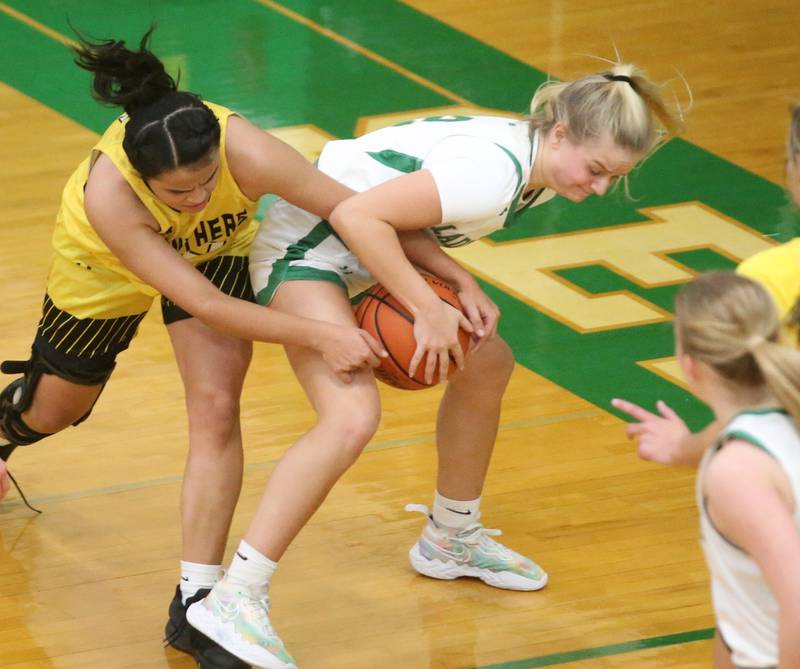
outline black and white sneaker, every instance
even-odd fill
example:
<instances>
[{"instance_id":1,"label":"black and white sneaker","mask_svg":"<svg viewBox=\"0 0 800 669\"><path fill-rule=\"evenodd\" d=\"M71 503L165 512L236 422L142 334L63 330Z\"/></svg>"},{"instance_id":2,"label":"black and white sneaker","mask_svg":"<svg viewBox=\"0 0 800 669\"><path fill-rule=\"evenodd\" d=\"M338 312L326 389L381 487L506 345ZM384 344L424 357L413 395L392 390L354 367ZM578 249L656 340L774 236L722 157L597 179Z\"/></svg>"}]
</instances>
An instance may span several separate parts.
<instances>
[{"instance_id":1,"label":"black and white sneaker","mask_svg":"<svg viewBox=\"0 0 800 669\"><path fill-rule=\"evenodd\" d=\"M246 664L187 623L186 616L186 610L190 605L203 599L209 594L210 589L201 589L183 604L180 586L177 585L175 594L169 606L169 617L165 629L165 643L180 651L184 652L194 657L200 669L251 669L250 665Z\"/></svg>"}]
</instances>

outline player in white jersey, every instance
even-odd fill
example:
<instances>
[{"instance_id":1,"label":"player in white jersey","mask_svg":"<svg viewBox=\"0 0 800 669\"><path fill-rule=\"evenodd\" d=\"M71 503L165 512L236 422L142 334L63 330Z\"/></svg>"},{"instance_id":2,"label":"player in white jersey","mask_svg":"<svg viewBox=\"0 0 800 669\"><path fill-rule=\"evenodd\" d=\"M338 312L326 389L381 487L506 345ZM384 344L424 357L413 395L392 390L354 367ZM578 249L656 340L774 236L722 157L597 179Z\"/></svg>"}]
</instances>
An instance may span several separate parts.
<instances>
[{"instance_id":1,"label":"player in white jersey","mask_svg":"<svg viewBox=\"0 0 800 669\"><path fill-rule=\"evenodd\" d=\"M519 212L528 207L544 203L556 194L553 190L544 188L530 189L523 200L523 190L528 182L539 142L538 132L531 135L528 121L497 117L441 116L424 118L379 130L353 140L334 141L327 144L319 159L318 168L357 191L364 191L404 174L424 169L434 175L444 214L440 223L427 229L440 246L456 247L468 244L512 223ZM375 284L375 279L366 267L338 237L329 223L284 201L279 201L270 211L269 224L262 227L251 249L251 274L257 283L257 300L262 304L270 304L277 289L285 281L304 277L327 280L345 287L351 298ZM483 165L480 173L470 168L476 161ZM463 174L456 166L463 164Z\"/></svg>"},{"instance_id":2,"label":"player in white jersey","mask_svg":"<svg viewBox=\"0 0 800 669\"><path fill-rule=\"evenodd\" d=\"M520 210L558 194L575 201L601 194L679 128L679 118L664 107L658 87L632 65L621 65L574 82L550 82L535 93L528 120L450 116L416 120L351 140L328 143L317 166L359 193L335 209L329 223L282 202L274 206L250 253L254 289L261 304L296 315L311 315L341 324L354 323L349 297L379 281L414 314L417 348L410 373L427 352L426 379L445 378L451 353L460 370L448 383L437 421L438 477L432 512L420 504L406 507L429 517L422 535L409 553L413 568L428 576L447 579L470 575L499 588L536 591L547 583L547 574L533 561L494 541L480 522L480 498L496 434L502 397L514 366L513 352L496 334L499 311L470 275L439 248L467 244L512 223ZM354 372L351 384L344 383L324 367L320 355L289 345L286 353L318 416L318 423L294 444L273 471L255 517L224 580L188 611L188 621L233 653L258 666L285 669L296 666L270 624L264 596L277 561L340 476L353 463L376 430L380 416L379 396L372 372ZM420 277L415 265L436 274L456 288L467 316L444 304ZM477 343L464 359L457 337L459 326L472 332Z\"/></svg>"},{"instance_id":3,"label":"player in white jersey","mask_svg":"<svg viewBox=\"0 0 800 669\"><path fill-rule=\"evenodd\" d=\"M702 543L710 571L713 602L717 623L713 666L717 669L800 668L800 521L800 352L779 342L781 325L773 299L759 283L733 272L714 272L702 275L678 294L675 311L676 354L691 392L711 407L720 430L703 455L698 450L683 451L679 464L699 464L697 491ZM677 464L656 455L650 459Z\"/></svg>"}]
</instances>

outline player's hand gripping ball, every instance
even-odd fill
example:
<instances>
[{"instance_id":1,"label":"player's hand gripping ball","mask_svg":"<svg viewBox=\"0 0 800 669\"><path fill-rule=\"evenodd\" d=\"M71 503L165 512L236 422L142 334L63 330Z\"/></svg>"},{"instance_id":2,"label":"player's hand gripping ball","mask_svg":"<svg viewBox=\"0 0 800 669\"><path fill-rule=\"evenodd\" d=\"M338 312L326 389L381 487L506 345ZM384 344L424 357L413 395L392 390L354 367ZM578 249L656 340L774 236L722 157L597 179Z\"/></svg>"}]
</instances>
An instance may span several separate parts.
<instances>
[{"instance_id":1,"label":"player's hand gripping ball","mask_svg":"<svg viewBox=\"0 0 800 669\"><path fill-rule=\"evenodd\" d=\"M406 390L418 390L428 388L436 384L427 384L424 379L424 373L427 354L422 358L413 377L408 374L409 365L417 346L413 331L414 319L411 313L380 284L376 284L369 289L356 307L356 318L360 327L368 332L382 344L388 353L387 357L381 359L380 367L374 370L377 379L389 385ZM424 279L443 301L463 312L461 303L457 295L450 285L432 274L421 272ZM470 334L463 329L459 329L458 336L463 351L466 356L470 342ZM457 370L451 355L448 376Z\"/></svg>"}]
</instances>

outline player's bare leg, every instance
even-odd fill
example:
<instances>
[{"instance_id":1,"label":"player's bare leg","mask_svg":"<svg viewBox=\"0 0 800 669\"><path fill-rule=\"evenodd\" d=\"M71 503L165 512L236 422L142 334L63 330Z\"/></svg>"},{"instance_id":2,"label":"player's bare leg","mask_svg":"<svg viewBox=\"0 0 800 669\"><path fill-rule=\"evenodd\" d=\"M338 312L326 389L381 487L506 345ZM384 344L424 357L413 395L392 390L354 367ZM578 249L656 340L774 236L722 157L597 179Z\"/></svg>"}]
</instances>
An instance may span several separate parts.
<instances>
[{"instance_id":1,"label":"player's bare leg","mask_svg":"<svg viewBox=\"0 0 800 669\"><path fill-rule=\"evenodd\" d=\"M338 479L356 460L376 430L380 419L380 402L372 372L365 369L354 374L351 383L345 384L332 372L329 366L315 350L298 347L286 347L287 357L316 414L316 423L288 449L271 474L255 516L245 536L248 542L272 560L278 561L290 543L318 507ZM353 309L341 287L326 282L290 281L280 287L270 306L288 313L346 325L354 325Z\"/></svg>"},{"instance_id":2,"label":"player's bare leg","mask_svg":"<svg viewBox=\"0 0 800 669\"><path fill-rule=\"evenodd\" d=\"M517 590L539 590L547 584L547 575L536 563L492 539L500 531L487 529L481 524L480 499L497 432L502 398L514 367L514 359L510 348L498 336L485 342L478 350L467 356L465 368L450 379L439 412L437 426L437 445L439 460L437 487L432 511L425 505L408 505L406 510L423 512L428 520L421 536L408 553L412 567L426 576L448 580L466 576L477 578L494 587Z\"/></svg>"}]
</instances>

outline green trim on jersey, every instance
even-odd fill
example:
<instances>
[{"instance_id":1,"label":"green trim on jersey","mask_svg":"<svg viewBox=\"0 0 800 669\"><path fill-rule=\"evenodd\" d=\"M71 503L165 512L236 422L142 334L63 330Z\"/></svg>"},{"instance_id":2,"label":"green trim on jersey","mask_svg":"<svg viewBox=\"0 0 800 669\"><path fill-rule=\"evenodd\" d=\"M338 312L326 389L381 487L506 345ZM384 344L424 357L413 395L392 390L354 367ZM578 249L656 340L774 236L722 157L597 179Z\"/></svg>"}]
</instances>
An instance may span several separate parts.
<instances>
[{"instance_id":1,"label":"green trim on jersey","mask_svg":"<svg viewBox=\"0 0 800 669\"><path fill-rule=\"evenodd\" d=\"M455 115L445 115L443 116L433 116L420 119L412 119L394 124L393 127L397 127L420 122L458 122L472 120L475 116Z\"/></svg>"},{"instance_id":2,"label":"green trim on jersey","mask_svg":"<svg viewBox=\"0 0 800 669\"><path fill-rule=\"evenodd\" d=\"M717 445L715 452L720 450L727 442L736 439L747 442L769 454L773 458L775 457L767 447L757 438L748 432L743 430L733 430L722 435Z\"/></svg>"},{"instance_id":3,"label":"green trim on jersey","mask_svg":"<svg viewBox=\"0 0 800 669\"><path fill-rule=\"evenodd\" d=\"M784 415L788 415L788 411L781 407L768 407L770 408L757 409L745 410L738 413L736 417L744 415L767 415L773 413L778 413Z\"/></svg>"},{"instance_id":4,"label":"green trim on jersey","mask_svg":"<svg viewBox=\"0 0 800 669\"><path fill-rule=\"evenodd\" d=\"M292 269L291 261L302 260L308 251L318 246L333 234L333 229L327 221L321 220L307 235L288 247L285 255L275 262L266 287L259 291L255 300L262 305L269 304L275 292L282 282L289 280L314 279L331 280L331 276L336 276L336 282L346 288L340 278L332 272L326 272L322 270L315 270L319 273L311 277L312 268L305 267Z\"/></svg>"},{"instance_id":5,"label":"green trim on jersey","mask_svg":"<svg viewBox=\"0 0 800 669\"><path fill-rule=\"evenodd\" d=\"M512 224L515 217L518 202L524 190L524 184L522 180L523 173L521 165L515 155L507 148L497 143L494 144L504 151L510 158L515 167L518 181L513 199L508 208L508 213L502 227L505 228Z\"/></svg>"},{"instance_id":6,"label":"green trim on jersey","mask_svg":"<svg viewBox=\"0 0 800 669\"><path fill-rule=\"evenodd\" d=\"M751 444L768 453L771 457L775 457L767 447L757 438L745 430L735 429L729 432L723 432L720 436L716 445L715 452L719 450L724 444L733 439L738 439ZM776 413L783 415L788 416L788 412L784 409L780 407L770 407L768 408L744 410L736 414L729 424L736 420L739 416L762 416Z\"/></svg>"},{"instance_id":7,"label":"green trim on jersey","mask_svg":"<svg viewBox=\"0 0 800 669\"><path fill-rule=\"evenodd\" d=\"M389 149L378 152L367 152L368 155L378 162L392 169L406 173L410 173L420 170L423 161L413 156L400 152Z\"/></svg>"}]
</instances>

